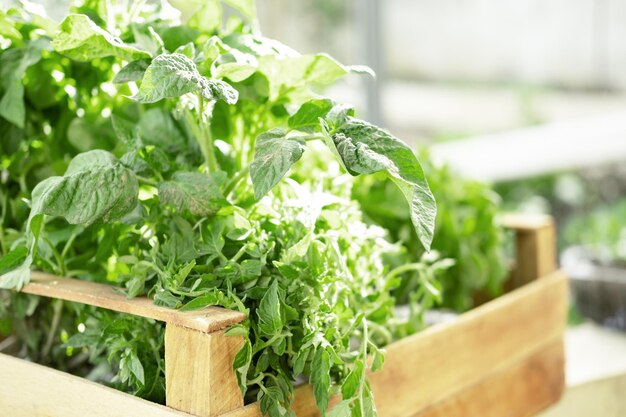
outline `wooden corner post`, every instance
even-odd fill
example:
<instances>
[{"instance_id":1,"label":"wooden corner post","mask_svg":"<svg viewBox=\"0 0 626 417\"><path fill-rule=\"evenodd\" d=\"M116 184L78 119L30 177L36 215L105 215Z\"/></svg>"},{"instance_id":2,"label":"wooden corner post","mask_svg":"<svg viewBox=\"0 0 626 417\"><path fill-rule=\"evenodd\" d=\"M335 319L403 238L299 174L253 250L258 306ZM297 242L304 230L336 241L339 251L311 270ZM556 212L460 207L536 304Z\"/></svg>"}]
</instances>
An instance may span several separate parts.
<instances>
[{"instance_id":1,"label":"wooden corner post","mask_svg":"<svg viewBox=\"0 0 626 417\"><path fill-rule=\"evenodd\" d=\"M508 215L503 217L503 223L508 227L516 231L516 264L512 276L512 288L517 288L557 270L556 241L556 231L552 217L545 215Z\"/></svg>"},{"instance_id":2,"label":"wooden corner post","mask_svg":"<svg viewBox=\"0 0 626 417\"><path fill-rule=\"evenodd\" d=\"M200 417L213 417L243 407L243 400L233 368L233 364L235 356L243 344L243 338L239 336L226 336L224 329L208 333L168 323L166 327L165 340L166 394L166 405L175 409Z\"/></svg>"}]
</instances>

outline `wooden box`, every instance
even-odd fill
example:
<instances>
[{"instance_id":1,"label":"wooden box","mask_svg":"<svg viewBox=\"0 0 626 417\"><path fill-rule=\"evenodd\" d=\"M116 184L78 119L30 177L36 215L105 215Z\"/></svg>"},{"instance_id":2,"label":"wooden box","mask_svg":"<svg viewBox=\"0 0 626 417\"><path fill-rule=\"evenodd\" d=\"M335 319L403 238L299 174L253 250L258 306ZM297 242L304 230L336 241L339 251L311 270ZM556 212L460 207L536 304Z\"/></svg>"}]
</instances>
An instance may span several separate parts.
<instances>
[{"instance_id":1,"label":"wooden box","mask_svg":"<svg viewBox=\"0 0 626 417\"><path fill-rule=\"evenodd\" d=\"M564 387L564 364L563 337L566 321L567 299L567 279L556 268L554 226L549 217L508 216L504 222L516 231L517 260L509 282L510 291L499 298L489 301L448 323L437 325L387 346L387 356L383 370L370 376L380 417L530 417L559 399ZM23 289L28 293L84 303L166 322L165 354L167 406L161 406L71 375L12 357L0 353L0 417L112 417L116 416L157 417L193 416L206 417L260 417L256 403L244 407L232 367L233 359L242 342L240 338L224 335L224 329L244 318L240 313L214 308L185 313L155 306L146 298L128 299L108 286L33 272L33 281ZM319 417L310 386L302 386L296 390L294 409L299 417Z\"/></svg>"}]
</instances>

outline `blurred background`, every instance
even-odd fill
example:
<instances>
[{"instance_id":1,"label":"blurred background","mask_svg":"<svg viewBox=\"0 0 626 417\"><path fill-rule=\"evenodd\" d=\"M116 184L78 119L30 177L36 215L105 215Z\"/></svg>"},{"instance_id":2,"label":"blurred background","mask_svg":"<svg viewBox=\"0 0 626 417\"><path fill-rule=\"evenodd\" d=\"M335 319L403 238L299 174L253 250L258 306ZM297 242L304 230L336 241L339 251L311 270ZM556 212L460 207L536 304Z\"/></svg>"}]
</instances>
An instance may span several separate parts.
<instances>
[{"instance_id":1,"label":"blurred background","mask_svg":"<svg viewBox=\"0 0 626 417\"><path fill-rule=\"evenodd\" d=\"M571 330L568 335L568 391L562 403L546 413L545 417L626 416L626 274L626 2L618 0L430 0L258 0L261 26L264 35L277 39L302 52L328 52L345 64L366 64L377 72L377 80L354 75L329 92L332 97L354 104L361 115L384 126L417 148L428 145L433 158L450 165L461 174L493 184L506 211L552 213L557 223L561 267L570 275L572 292Z\"/></svg>"}]
</instances>

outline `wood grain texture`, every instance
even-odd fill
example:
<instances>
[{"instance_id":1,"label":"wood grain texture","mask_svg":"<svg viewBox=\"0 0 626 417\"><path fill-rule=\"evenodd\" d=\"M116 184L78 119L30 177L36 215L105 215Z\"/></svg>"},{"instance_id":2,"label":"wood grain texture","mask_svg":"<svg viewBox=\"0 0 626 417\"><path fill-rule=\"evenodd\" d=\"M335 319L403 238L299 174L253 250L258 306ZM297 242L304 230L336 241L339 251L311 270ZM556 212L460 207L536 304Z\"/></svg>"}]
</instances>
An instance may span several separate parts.
<instances>
[{"instance_id":1,"label":"wood grain texture","mask_svg":"<svg viewBox=\"0 0 626 417\"><path fill-rule=\"evenodd\" d=\"M31 272L31 282L21 290L26 293L81 303L116 311L154 319L160 321L203 332L211 332L223 329L245 320L245 314L217 307L211 307L189 312L182 312L170 308L157 306L149 299L145 297L138 297L130 299L116 288L110 285L96 283L70 278L64 278L40 272L35 271Z\"/></svg>"},{"instance_id":2,"label":"wood grain texture","mask_svg":"<svg viewBox=\"0 0 626 417\"><path fill-rule=\"evenodd\" d=\"M537 222L533 228L528 228L520 227L516 229L516 263L511 276L511 284L513 288L518 288L534 280L544 276L552 272L557 269L556 238L556 230L550 217L543 222Z\"/></svg>"},{"instance_id":3,"label":"wood grain texture","mask_svg":"<svg viewBox=\"0 0 626 417\"><path fill-rule=\"evenodd\" d=\"M493 372L487 372L485 377L479 382L412 416L413 417L531 417L557 401L563 393L565 383L564 366L565 358L562 339L557 338L544 348L527 358L504 369Z\"/></svg>"},{"instance_id":4,"label":"wood grain texture","mask_svg":"<svg viewBox=\"0 0 626 417\"><path fill-rule=\"evenodd\" d=\"M166 325L165 342L166 390L166 403L169 407L189 413L199 417L212 417L239 408L243 407L243 400L232 365L236 354L240 349L243 343L243 338L239 336L226 336L223 331L208 333L199 332L175 325L170 324Z\"/></svg>"},{"instance_id":5,"label":"wood grain texture","mask_svg":"<svg viewBox=\"0 0 626 417\"><path fill-rule=\"evenodd\" d=\"M136 397L72 375L0 353L0 380L2 384L0 390L0 416L7 417L134 417L193 417L188 414L146 401Z\"/></svg>"},{"instance_id":6,"label":"wood grain texture","mask_svg":"<svg viewBox=\"0 0 626 417\"><path fill-rule=\"evenodd\" d=\"M382 371L370 375L380 417L407 417L454 396L481 383L485 376L514 367L541 351L552 342L562 339L565 328L567 304L567 279L561 272L554 272L548 276L514 291L462 315L456 321L434 326L422 332L388 345L385 364ZM318 417L310 386L297 388L293 408L299 417ZM227 417L261 417L256 407L247 407L231 413ZM548 368L551 378L562 379L563 366ZM476 392L477 396L489 396L489 392ZM517 381L521 386L525 381ZM535 406L528 405L528 410Z\"/></svg>"}]
</instances>

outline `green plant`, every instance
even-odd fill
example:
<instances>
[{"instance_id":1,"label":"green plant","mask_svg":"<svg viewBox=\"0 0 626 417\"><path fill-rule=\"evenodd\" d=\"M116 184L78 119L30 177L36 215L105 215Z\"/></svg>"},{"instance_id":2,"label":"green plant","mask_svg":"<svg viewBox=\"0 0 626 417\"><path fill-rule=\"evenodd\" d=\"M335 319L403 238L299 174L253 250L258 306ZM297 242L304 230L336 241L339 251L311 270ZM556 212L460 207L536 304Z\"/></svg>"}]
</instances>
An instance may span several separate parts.
<instances>
[{"instance_id":1,"label":"green plant","mask_svg":"<svg viewBox=\"0 0 626 417\"><path fill-rule=\"evenodd\" d=\"M436 232L431 248L443 257L453 260L454 265L447 265L439 280L443 290L442 306L462 311L469 309L473 304L473 298L482 291L493 296L500 292L507 272L504 253L505 233L503 227L497 221L500 199L486 184L458 177L449 167L430 165L428 154L424 151L421 156L425 169L429 174L429 180L438 204ZM402 242L408 249L407 254L393 261L399 265L420 260L424 255L424 250L412 229L408 225L406 212L402 209L400 194L386 182L365 177L358 180L354 196L361 204L369 220L388 229L393 240ZM395 296L402 302L407 302L420 284L419 274L406 274L401 284L395 291Z\"/></svg>"},{"instance_id":2,"label":"green plant","mask_svg":"<svg viewBox=\"0 0 626 417\"><path fill-rule=\"evenodd\" d=\"M603 264L626 265L626 200L622 199L612 203L599 206L589 213L576 215L569 219L564 228L563 235L564 247L578 245L584 246L589 251L589 255L596 261Z\"/></svg>"},{"instance_id":3,"label":"green plant","mask_svg":"<svg viewBox=\"0 0 626 417\"><path fill-rule=\"evenodd\" d=\"M383 366L383 346L395 338L422 328L422 312L440 298L438 277L449 263L432 257L390 269L384 259L401 256L403 247L387 242L385 229L363 222L360 205L351 198L352 176L377 173L396 185L404 198L403 207L421 245L428 250L433 238L436 205L418 161L409 147L386 131L355 117L353 109L312 91L352 72L368 72L361 67L346 67L325 54L303 55L258 34L253 2L234 1L173 2L178 8L178 18L166 2L155 5L136 1L128 11L111 2L94 0L79 5L58 27L44 17L13 9L1 15L3 69L11 68L12 78L3 78L0 116L13 133L3 160L3 206L0 287L18 289L28 283L31 267L89 280L116 283L131 297L147 295L160 305L188 310L215 304L247 313L248 320L228 332L247 338L234 363L241 388L248 400L260 400L262 411L272 416L293 415L289 408L295 379L302 375L312 382L319 410L326 411L331 393L340 391L344 399L328 415L373 416L375 409L365 371ZM41 304L54 318L49 326L35 316L25 297L17 294L2 297L3 318L17 328L31 316L29 328L45 335L29 343L28 352L55 351L54 363L81 354L94 366L108 366L108 383L159 402L163 395L162 328L154 323L56 301ZM393 291L401 284L403 275L418 270L409 320L401 321L395 316ZM50 91L54 92L47 108L41 108ZM21 169L34 163L43 170ZM224 25L222 9L231 9ZM16 333L23 340L29 336L26 331Z\"/></svg>"}]
</instances>

